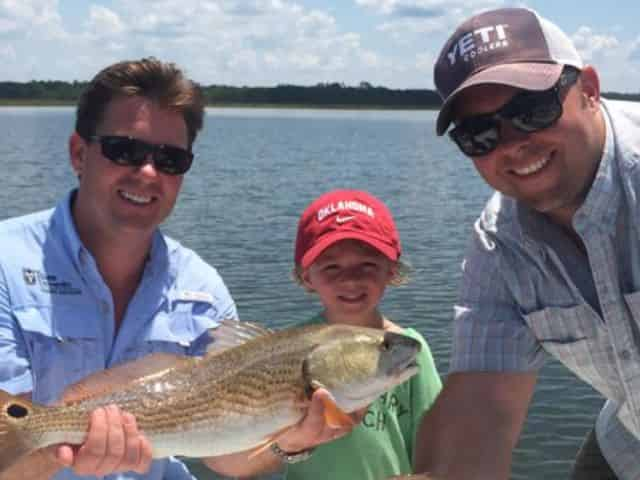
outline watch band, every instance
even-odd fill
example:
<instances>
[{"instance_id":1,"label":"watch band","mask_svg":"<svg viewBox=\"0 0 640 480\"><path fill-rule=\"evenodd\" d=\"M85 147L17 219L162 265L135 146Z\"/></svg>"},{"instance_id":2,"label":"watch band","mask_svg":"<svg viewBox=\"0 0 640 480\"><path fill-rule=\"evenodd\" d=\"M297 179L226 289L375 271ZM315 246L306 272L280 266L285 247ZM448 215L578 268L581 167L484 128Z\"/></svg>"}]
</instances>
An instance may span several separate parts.
<instances>
[{"instance_id":1,"label":"watch band","mask_svg":"<svg viewBox=\"0 0 640 480\"><path fill-rule=\"evenodd\" d=\"M297 452L293 452L289 453L281 449L276 442L272 442L270 446L271 452L276 456L283 462L288 464L292 464L300 462L306 460L311 457L314 450L314 448L304 450Z\"/></svg>"}]
</instances>

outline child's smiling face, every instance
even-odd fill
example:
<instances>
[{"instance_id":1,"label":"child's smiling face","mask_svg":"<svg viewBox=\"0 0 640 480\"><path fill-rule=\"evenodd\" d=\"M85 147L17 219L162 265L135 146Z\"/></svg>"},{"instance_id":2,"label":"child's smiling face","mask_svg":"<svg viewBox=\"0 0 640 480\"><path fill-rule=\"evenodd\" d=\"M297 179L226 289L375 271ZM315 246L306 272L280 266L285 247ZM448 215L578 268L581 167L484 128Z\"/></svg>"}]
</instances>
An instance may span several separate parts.
<instances>
[{"instance_id":1,"label":"child's smiling face","mask_svg":"<svg viewBox=\"0 0 640 480\"><path fill-rule=\"evenodd\" d=\"M396 264L378 250L359 240L343 240L332 245L321 253L316 259L302 274L303 284L309 289L317 293L325 309L325 314L329 322L365 325L380 319L376 309L385 289L395 274Z\"/></svg>"}]
</instances>

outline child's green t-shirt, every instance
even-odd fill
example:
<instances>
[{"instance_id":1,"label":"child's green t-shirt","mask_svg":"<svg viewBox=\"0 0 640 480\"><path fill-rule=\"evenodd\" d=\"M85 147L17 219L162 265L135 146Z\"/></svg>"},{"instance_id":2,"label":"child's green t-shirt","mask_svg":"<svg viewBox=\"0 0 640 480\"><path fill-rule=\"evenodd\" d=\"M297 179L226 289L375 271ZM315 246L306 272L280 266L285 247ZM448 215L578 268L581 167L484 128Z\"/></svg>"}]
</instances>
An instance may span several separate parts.
<instances>
[{"instance_id":1,"label":"child's green t-shirt","mask_svg":"<svg viewBox=\"0 0 640 480\"><path fill-rule=\"evenodd\" d=\"M289 480L331 479L336 480L378 480L394 475L411 473L414 450L414 439L423 414L433 403L441 388L441 381L437 371L428 345L420 333L411 328L406 328L403 333L420 341L422 347L417 359L419 367L418 373L405 382L384 394L371 404L362 422L346 436L329 443L318 446L311 457L305 461L287 466L285 478ZM318 323L324 321L322 317L314 317L309 323Z\"/></svg>"}]
</instances>

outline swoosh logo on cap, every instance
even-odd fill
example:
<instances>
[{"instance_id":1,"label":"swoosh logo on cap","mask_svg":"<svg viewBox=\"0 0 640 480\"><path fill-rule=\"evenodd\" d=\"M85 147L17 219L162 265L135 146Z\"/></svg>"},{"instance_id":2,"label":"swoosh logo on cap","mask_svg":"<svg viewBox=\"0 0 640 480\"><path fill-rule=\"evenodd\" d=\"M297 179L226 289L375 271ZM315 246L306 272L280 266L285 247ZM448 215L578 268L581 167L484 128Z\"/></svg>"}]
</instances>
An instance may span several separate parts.
<instances>
[{"instance_id":1,"label":"swoosh logo on cap","mask_svg":"<svg viewBox=\"0 0 640 480\"><path fill-rule=\"evenodd\" d=\"M336 223L341 224L345 223L354 219L355 219L355 216L346 216L342 217L338 215L336 218Z\"/></svg>"}]
</instances>

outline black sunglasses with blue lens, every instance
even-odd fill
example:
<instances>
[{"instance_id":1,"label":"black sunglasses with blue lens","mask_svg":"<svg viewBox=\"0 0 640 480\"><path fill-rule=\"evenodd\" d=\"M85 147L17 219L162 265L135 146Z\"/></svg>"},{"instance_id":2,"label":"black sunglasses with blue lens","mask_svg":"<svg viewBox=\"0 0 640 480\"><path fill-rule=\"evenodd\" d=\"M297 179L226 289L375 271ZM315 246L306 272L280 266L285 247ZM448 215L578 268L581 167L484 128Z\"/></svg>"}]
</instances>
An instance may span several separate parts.
<instances>
[{"instance_id":1,"label":"black sunglasses with blue lens","mask_svg":"<svg viewBox=\"0 0 640 480\"><path fill-rule=\"evenodd\" d=\"M551 127L563 114L562 97L563 91L575 83L581 71L567 66L563 71L558 81L552 88L542 91L523 91L517 94L497 111L463 118L456 125L449 133L450 138L454 141L465 155L473 157L486 155L493 151L499 144L501 135L500 130L501 121L509 121L514 128L522 132L530 133Z\"/></svg>"},{"instance_id":2,"label":"black sunglasses with blue lens","mask_svg":"<svg viewBox=\"0 0 640 480\"><path fill-rule=\"evenodd\" d=\"M191 166L193 158L193 153L186 149L176 146L160 144L152 144L129 136L107 135L93 135L89 139L100 143L102 155L118 165L139 167L145 164L150 153L155 169L162 173L170 175L181 175L187 172Z\"/></svg>"}]
</instances>

